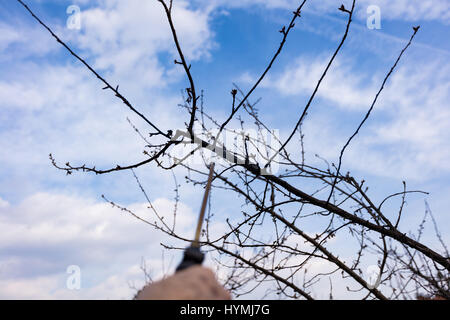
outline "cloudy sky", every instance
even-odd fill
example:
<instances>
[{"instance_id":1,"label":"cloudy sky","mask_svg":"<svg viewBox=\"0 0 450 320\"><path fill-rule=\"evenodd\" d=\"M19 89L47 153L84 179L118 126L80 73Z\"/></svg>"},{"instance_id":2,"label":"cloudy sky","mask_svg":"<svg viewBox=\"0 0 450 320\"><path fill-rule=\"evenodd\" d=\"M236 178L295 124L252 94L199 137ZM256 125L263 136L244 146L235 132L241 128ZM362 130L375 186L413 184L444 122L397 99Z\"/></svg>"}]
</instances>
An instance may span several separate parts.
<instances>
[{"instance_id":1,"label":"cloudy sky","mask_svg":"<svg viewBox=\"0 0 450 320\"><path fill-rule=\"evenodd\" d=\"M48 157L51 152L60 163L86 164L104 168L143 160L143 144L127 121L128 117L146 129L110 92L101 90L102 84L61 48L42 27L37 24L17 1L0 0L0 298L48 298L129 299L142 282L141 259L145 260L154 278L172 272L179 257L163 250L159 243L176 243L142 223L112 208L101 199L101 194L144 215L149 215L142 195L130 171L102 176L78 174L69 177L52 167ZM450 218L447 214L450 172L450 5L447 0L357 0L357 14L348 39L323 84L304 124L306 155L312 162L316 154L335 162L340 149L358 125L390 68L412 33L412 26L421 25L420 31L390 80L367 124L349 149L344 160L344 169L371 182L375 196L401 190L404 179L411 189L427 190L431 195L412 197L408 203L409 212L403 226L405 232L412 230L423 215L425 199L429 202L447 242ZM175 49L161 5L152 0L71 0L28 0L28 4L61 37L113 84L120 85L121 93L164 130L181 128L188 117L177 105L181 102L180 91L187 85L181 68L173 64ZM221 120L229 109L232 82L247 90L264 68L280 41L280 27L288 22L299 1L287 0L196 0L192 1L174 0L174 22L198 87L204 90L206 109ZM345 30L345 16L337 9L342 1L308 1L284 51L266 79L255 93L263 120L283 136L291 129ZM162 212L173 211L173 174L148 166L137 171L154 205ZM182 185L179 218L180 233L190 234L201 196L200 189ZM80 267L82 278L81 290L69 290L66 285L67 268L73 264ZM80 7L80 29L67 28L67 8L72 5ZM381 14L381 29L369 29L367 7L377 5ZM226 198L215 205L226 209Z\"/></svg>"}]
</instances>

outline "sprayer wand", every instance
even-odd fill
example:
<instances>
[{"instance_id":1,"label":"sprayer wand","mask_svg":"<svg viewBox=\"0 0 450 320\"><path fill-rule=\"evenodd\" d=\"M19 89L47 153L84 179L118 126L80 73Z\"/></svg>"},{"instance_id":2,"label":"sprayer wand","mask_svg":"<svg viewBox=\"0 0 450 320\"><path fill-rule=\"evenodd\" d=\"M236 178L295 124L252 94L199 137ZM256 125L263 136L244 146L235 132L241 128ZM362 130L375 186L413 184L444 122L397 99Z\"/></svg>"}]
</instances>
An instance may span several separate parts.
<instances>
[{"instance_id":1,"label":"sprayer wand","mask_svg":"<svg viewBox=\"0 0 450 320\"><path fill-rule=\"evenodd\" d=\"M213 161L210 165L208 179L198 219L197 226L194 239L189 247L185 249L183 259L179 266L177 267L176 272L181 271L195 265L201 265L204 259L204 255L200 249L200 237L205 214L206 208L211 187L214 170L215 163Z\"/></svg>"}]
</instances>

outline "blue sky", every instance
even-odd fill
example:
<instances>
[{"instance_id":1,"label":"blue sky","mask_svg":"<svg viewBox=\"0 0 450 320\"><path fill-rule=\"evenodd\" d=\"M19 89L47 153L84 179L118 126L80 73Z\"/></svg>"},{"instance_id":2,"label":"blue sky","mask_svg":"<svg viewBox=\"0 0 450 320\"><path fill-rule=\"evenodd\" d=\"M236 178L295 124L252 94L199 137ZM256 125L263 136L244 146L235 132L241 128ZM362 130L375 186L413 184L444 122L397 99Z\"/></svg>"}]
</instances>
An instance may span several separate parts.
<instances>
[{"instance_id":1,"label":"blue sky","mask_svg":"<svg viewBox=\"0 0 450 320\"><path fill-rule=\"evenodd\" d=\"M88 164L104 167L130 163L142 159L142 144L125 119L129 116L138 126L145 127L87 71L61 48L16 2L1 0L0 5L0 159L0 298L129 298L133 291L128 285L129 281L143 282L139 262L143 256L157 278L160 274L177 255L166 251L164 260L159 242L171 240L113 209L100 199L101 194L144 213L145 205L131 173L125 172L104 176L81 174L68 177L51 166L48 156L51 152L61 163ZM383 79L412 33L412 26L421 25L420 31L390 80L370 119L345 156L343 169L367 180L376 199L401 190L404 179L409 187L430 192L428 200L448 244L448 202L450 170L450 64L450 4L446 1L403 1L363 0L357 2L357 14L348 39L319 92L304 126L307 159L315 164L315 153L335 162L340 149L362 119ZM175 51L162 9L155 1L130 0L68 1L27 1L35 12L112 83L120 84L121 92L136 106L165 129L181 128L187 117L176 105L181 102L180 90L186 87L186 80L181 69L173 64ZM229 109L233 82L247 90L264 68L280 41L279 28L288 22L298 2L285 0L207 1L175 1L175 24L198 87L205 91L205 106L217 119L224 119ZM345 28L345 17L338 9L340 1L308 1L283 53L252 99L263 98L258 106L263 119L270 128L279 129L283 138L289 132L310 95L323 67L335 49ZM152 199L163 212L173 210L173 176L150 166L137 171ZM190 234L201 195L199 189L182 185L180 231ZM413 230L424 213L424 196L412 196L409 201L403 227L405 232ZM83 278L82 290L72 292L65 287L67 265L81 266ZM73 3L81 8L81 30L68 30L66 8ZM366 25L368 5L378 5L381 11L381 30L369 30ZM218 194L213 205L219 214L233 212L226 194ZM435 245L430 235L430 246Z\"/></svg>"}]
</instances>

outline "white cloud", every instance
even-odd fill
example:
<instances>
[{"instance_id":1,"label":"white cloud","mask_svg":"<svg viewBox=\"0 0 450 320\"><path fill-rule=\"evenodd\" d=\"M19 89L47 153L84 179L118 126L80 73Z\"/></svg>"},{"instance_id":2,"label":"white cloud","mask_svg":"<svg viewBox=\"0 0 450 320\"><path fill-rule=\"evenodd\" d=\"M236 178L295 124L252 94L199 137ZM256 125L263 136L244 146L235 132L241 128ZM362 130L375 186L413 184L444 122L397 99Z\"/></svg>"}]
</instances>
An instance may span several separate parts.
<instances>
[{"instance_id":1,"label":"white cloud","mask_svg":"<svg viewBox=\"0 0 450 320\"><path fill-rule=\"evenodd\" d=\"M0 48L3 52L8 46L17 41L20 39L20 34L15 30L9 26L4 23L0 24Z\"/></svg>"},{"instance_id":2,"label":"white cloud","mask_svg":"<svg viewBox=\"0 0 450 320\"><path fill-rule=\"evenodd\" d=\"M156 1L116 1L100 1L100 6L82 11L82 32L66 31L66 36L70 37L79 47L85 50L94 61L97 68L111 70L114 74L114 78L123 80L130 78L138 79L144 87L151 87L160 86L172 80L167 75L173 75L172 69L179 70L178 79L182 73L180 67L173 64L173 68L165 69L158 59L158 54L169 51L173 56L172 60L178 58L169 25L162 6ZM175 1L173 11L173 19L183 52L189 61L207 57L213 45L212 39L213 35L209 27L209 11L200 9L194 10L189 8L189 3L185 1Z\"/></svg>"},{"instance_id":3,"label":"white cloud","mask_svg":"<svg viewBox=\"0 0 450 320\"><path fill-rule=\"evenodd\" d=\"M6 201L0 198L0 208L5 208L9 206L9 203Z\"/></svg>"},{"instance_id":4,"label":"white cloud","mask_svg":"<svg viewBox=\"0 0 450 320\"><path fill-rule=\"evenodd\" d=\"M389 80L376 105L371 117L359 135L352 143L345 157L346 166L355 169L360 169L383 176L424 180L438 176L443 172L450 172L449 162L450 152L447 147L450 136L450 113L447 107L450 96L450 69L444 61L439 59L432 63L424 63L414 59L402 61ZM329 160L337 158L340 150L348 138L354 131L370 106L386 74L379 70L372 74L360 69L354 61L345 57L337 59L324 80L317 94L312 110L322 105L320 113L311 112L304 125L306 136L306 150L311 155L317 153ZM278 74L271 76L263 83L264 87L274 89L287 96L300 97L309 97L326 65L328 57L301 57ZM329 114L325 113L324 106L329 109ZM335 122L337 113L341 120Z\"/></svg>"},{"instance_id":5,"label":"white cloud","mask_svg":"<svg viewBox=\"0 0 450 320\"><path fill-rule=\"evenodd\" d=\"M356 0L356 8L358 17L363 20L367 19L368 15L366 11L368 6L375 5L380 7L382 19L412 21L435 20L446 23L450 22L450 6L447 0L399 0L395 1L383 0ZM328 13L336 11L340 4L333 0L325 0L327 1L311 2L312 7L317 10ZM346 0L341 2L344 3L347 8L351 7L352 0Z\"/></svg>"},{"instance_id":6,"label":"white cloud","mask_svg":"<svg viewBox=\"0 0 450 320\"><path fill-rule=\"evenodd\" d=\"M45 165L48 153L52 152L63 157L66 162L70 159L85 161L90 159L100 161L110 159L124 160L123 154L141 154L139 143L132 144L136 139L125 120L124 109L109 93L98 90L98 83L90 79L90 76L78 68L29 65L27 77L9 82L4 81L0 82L0 94L5 102L0 111L3 116L8 119L11 126L8 130L0 130L0 144L4 150L9 150L10 157L2 158L1 162L12 170L18 165L35 166ZM107 143L108 138L114 140L115 144Z\"/></svg>"},{"instance_id":7,"label":"white cloud","mask_svg":"<svg viewBox=\"0 0 450 320\"><path fill-rule=\"evenodd\" d=\"M44 193L39 193L28 198L18 205L0 208L0 245L1 249L0 288L0 297L14 299L19 298L34 299L82 298L95 299L118 298L130 298L132 293L128 281L138 281L143 278L143 274L139 269L140 257L146 257L148 266L155 277L161 277L161 259L159 243L168 240L162 233L103 202L99 203L78 197ZM177 231L186 236L190 234L195 216L189 208L180 202L178 206ZM82 274L82 290L72 292L66 289L65 285L67 277L66 268L74 264L80 266ZM159 213L165 216L170 224L174 203L166 199L156 199L153 203ZM155 219L146 204L136 204L128 206L137 214L152 221Z\"/></svg>"},{"instance_id":8,"label":"white cloud","mask_svg":"<svg viewBox=\"0 0 450 320\"><path fill-rule=\"evenodd\" d=\"M437 57L430 63L413 56L403 59L388 81L376 104L371 116L358 135L351 143L344 157L343 170L357 171L363 175L374 175L379 177L420 182L431 181L450 173L448 140L450 140L450 113L447 106L450 99L450 68L443 57ZM318 92L303 126L307 162L323 166L324 162L316 158L315 153L336 164L341 150L347 140L355 131L373 101L390 66L388 63L385 71L377 69L372 73L368 70L361 68L357 61L344 56L337 59L324 80ZM283 68L281 72L270 75L263 81L262 86L276 92L269 92L269 96L283 95L285 112L295 112L298 116L307 100L312 93L330 57L320 55L316 57L303 56ZM297 117L283 122L280 135L286 138L297 121ZM292 155L298 155L298 145L293 140L288 147ZM250 83L254 80L247 72L240 77L241 82ZM260 107L262 112L267 107Z\"/></svg>"},{"instance_id":9,"label":"white cloud","mask_svg":"<svg viewBox=\"0 0 450 320\"><path fill-rule=\"evenodd\" d=\"M0 93L3 103L0 109L0 116L4 125L0 130L0 147L7 152L7 156L0 158L1 167L0 172L8 178L8 185L4 184L1 190L3 196L10 196L11 186L15 186L22 191L15 196L23 196L41 189L43 184L50 185L65 178L63 173L52 167L48 158L49 152L54 155L60 165L69 162L74 165L86 165L107 168L139 162L146 158L142 153L145 144L126 121L127 116L140 128L143 135L148 135L148 126L138 119L110 92L101 90L101 84L81 67L42 65L30 63L15 67L18 75L0 81ZM153 93L140 90L139 86L133 85L123 90L142 91L129 99L132 103L163 130L177 128L182 126L186 116L177 106L179 99L155 93L150 101L147 96ZM67 182L67 186L75 186L83 177L77 177ZM166 179L171 189L172 177L158 174L157 179ZM132 183L132 177L128 174L128 184ZM122 179L121 185L126 185Z\"/></svg>"},{"instance_id":10,"label":"white cloud","mask_svg":"<svg viewBox=\"0 0 450 320\"><path fill-rule=\"evenodd\" d=\"M444 0L398 0L394 1L388 0L362 0L356 1L358 17L364 20L367 18L366 8L370 5L375 5L380 6L382 18L408 21L429 20L436 20L446 23L450 23L450 5L448 1ZM272 8L293 9L297 7L301 2L297 0L270 0L266 1L262 0L216 0L215 3L225 6L232 7L241 7L248 8L256 5L260 5L270 9ZM337 13L337 9L342 2L345 6L350 9L352 1L348 0L337 2L334 0L323 0L321 1L307 1L305 9L312 9L321 13ZM199 0L200 3L204 0Z\"/></svg>"},{"instance_id":11,"label":"white cloud","mask_svg":"<svg viewBox=\"0 0 450 320\"><path fill-rule=\"evenodd\" d=\"M9 60L10 58L17 59L33 56L43 56L58 49L58 44L43 30L39 28L34 28L26 25L19 21L16 21L8 23L0 23L0 58L2 59Z\"/></svg>"},{"instance_id":12,"label":"white cloud","mask_svg":"<svg viewBox=\"0 0 450 320\"><path fill-rule=\"evenodd\" d=\"M448 23L450 22L450 5L448 1L444 0L404 0L393 1L385 0L363 0L360 4L364 9L371 5L378 5L381 9L382 17L385 17L389 19L394 19L411 21L426 20L436 20ZM364 14L364 10L362 10L361 14Z\"/></svg>"},{"instance_id":13,"label":"white cloud","mask_svg":"<svg viewBox=\"0 0 450 320\"><path fill-rule=\"evenodd\" d=\"M401 69L393 78L391 83L386 91L386 96L382 100L391 116L391 121L373 126L374 138L367 141L370 145L388 144L404 152L406 163L413 162L416 174L421 175L429 173L435 176L443 172L450 172L450 166L448 160L450 156L450 151L447 146L450 138L450 112L447 106L450 99L450 87L449 66L436 61L435 63L419 68L410 67Z\"/></svg>"},{"instance_id":14,"label":"white cloud","mask_svg":"<svg viewBox=\"0 0 450 320\"><path fill-rule=\"evenodd\" d=\"M48 168L48 153L52 152L59 160L109 166L143 160L142 150L143 144L125 120L128 115L141 129L148 127L130 114L125 106L108 91L101 91L102 84L72 57L68 57L73 64L57 63L35 63L25 59L29 56L15 55L13 51L6 51L5 57L14 58L15 63L11 64L0 79L0 96L3 102L0 111L0 118L9 124L0 131L0 144L3 150L8 150L9 156L0 160L5 172L25 172L34 175L40 173L39 181L48 174L39 169ZM175 53L172 37L162 6L155 1L134 1L99 1L95 7L82 11L82 32L66 29L59 26L53 27L63 39L71 39L74 44L85 51L79 54L95 61L96 66L110 70L101 72L113 85L120 84L120 90L134 105L163 130L182 127L186 116L177 106L180 98L163 95L160 90L165 84L180 80L183 75L180 67L172 64L168 67L158 58L161 53ZM173 10L174 19L184 51L189 59L198 59L207 57L212 46L212 33L209 27L209 10L190 9L188 2L178 0ZM36 46L44 46L49 42L53 45L48 48L61 48L43 28L33 28L20 24L14 27L8 24L0 24L1 35L0 46L9 48L13 43L22 51L33 56L37 53L29 48Z\"/></svg>"},{"instance_id":15,"label":"white cloud","mask_svg":"<svg viewBox=\"0 0 450 320\"><path fill-rule=\"evenodd\" d=\"M320 89L317 94L317 97L326 99L339 107L346 109L358 109L370 105L372 100L371 96L375 91L375 86L367 86L367 82L373 83L373 80L369 79L363 74L354 72L356 68L350 61L346 61L342 59L337 59L321 85ZM298 58L296 62L291 65L287 66L283 73L277 76L270 77L264 82L264 86L270 88L275 88L285 95L312 94L316 85L327 65L329 57L322 57L316 58Z\"/></svg>"},{"instance_id":16,"label":"white cloud","mask_svg":"<svg viewBox=\"0 0 450 320\"><path fill-rule=\"evenodd\" d=\"M52 299L52 295L49 293L53 290L58 286L59 282L56 277L37 277L33 279L11 281L1 279L0 282L1 287L0 292L0 297L3 299L8 299L12 300L17 299L28 299L26 300L35 299L45 299L47 300Z\"/></svg>"},{"instance_id":17,"label":"white cloud","mask_svg":"<svg viewBox=\"0 0 450 320\"><path fill-rule=\"evenodd\" d=\"M147 136L149 127L135 116L109 91L101 91L102 84L86 69L66 53L46 31L34 24L30 27L19 22L17 25L1 24L2 36L0 46L9 49L2 53L2 57L13 62L3 66L0 78L0 97L3 102L0 108L0 118L5 125L0 129L0 147L8 152L0 158L1 167L0 172L9 182L0 186L0 193L8 200L18 200L37 191L51 189L64 178L64 174L51 166L47 154L52 153L61 165L68 161L75 165L85 165L107 168L134 163L146 159L142 153L144 144L125 120L128 116ZM174 97L167 94L165 85L185 78L179 65L175 66L169 57L169 68L159 55L175 54L174 46L163 8L154 1L128 1L98 1L91 9L83 10L82 32L67 29L62 26L51 26L64 39L69 39L77 52L82 48L80 55L109 70L99 72L114 85L120 84L120 90L134 106L163 130L182 128L188 114L176 105L181 101L178 95ZM184 50L189 59L207 58L212 45L212 33L209 27L209 12L205 9L193 9L187 2L177 1L174 10L174 20ZM137 186L128 172L108 179L115 184L109 184L107 188L118 194L126 194ZM171 196L173 183L171 175L155 174L151 167L138 174L152 176L152 181L160 185L157 191L161 195L166 189L171 191L164 196ZM63 187L78 190L80 181L103 181L109 178L88 176L80 174ZM61 50L63 61L53 51L46 62L32 60L38 53L33 47L48 47L42 54L50 53L55 47ZM99 188L93 182L90 187Z\"/></svg>"}]
</instances>

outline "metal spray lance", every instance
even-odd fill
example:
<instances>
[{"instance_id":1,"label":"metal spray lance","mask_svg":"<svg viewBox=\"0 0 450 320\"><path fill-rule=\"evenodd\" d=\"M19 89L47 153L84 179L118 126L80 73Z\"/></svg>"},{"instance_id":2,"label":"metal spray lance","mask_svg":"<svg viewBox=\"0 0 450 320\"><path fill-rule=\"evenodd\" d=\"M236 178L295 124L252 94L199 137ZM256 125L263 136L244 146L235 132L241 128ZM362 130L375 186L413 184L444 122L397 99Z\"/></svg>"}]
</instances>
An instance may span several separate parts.
<instances>
[{"instance_id":1,"label":"metal spray lance","mask_svg":"<svg viewBox=\"0 0 450 320\"><path fill-rule=\"evenodd\" d=\"M205 213L213 176L215 163L213 161L210 165L208 179L204 194L202 203L198 219L197 226L194 239L189 247L185 249L183 259L179 265L176 270L177 272L186 269L195 265L201 265L204 259L204 255L200 249L200 237Z\"/></svg>"}]
</instances>

